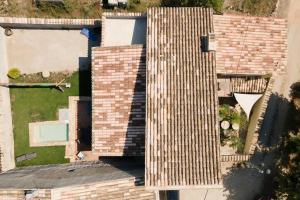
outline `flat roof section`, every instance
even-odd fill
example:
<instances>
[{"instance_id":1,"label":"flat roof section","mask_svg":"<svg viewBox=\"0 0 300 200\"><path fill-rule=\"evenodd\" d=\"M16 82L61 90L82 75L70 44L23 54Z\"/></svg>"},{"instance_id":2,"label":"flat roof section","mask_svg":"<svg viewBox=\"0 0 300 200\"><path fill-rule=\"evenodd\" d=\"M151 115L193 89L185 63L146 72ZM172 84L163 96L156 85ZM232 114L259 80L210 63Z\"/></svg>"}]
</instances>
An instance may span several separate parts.
<instances>
[{"instance_id":1,"label":"flat roof section","mask_svg":"<svg viewBox=\"0 0 300 200\"><path fill-rule=\"evenodd\" d=\"M150 8L148 12L147 61L147 77L146 132L146 161L145 184L148 189L157 189L162 190L204 187L220 187L221 178L220 165L220 146L218 114L217 79L215 58L215 52L202 52L200 38L213 32L213 17L211 9L201 8Z\"/></svg>"},{"instance_id":2,"label":"flat roof section","mask_svg":"<svg viewBox=\"0 0 300 200\"><path fill-rule=\"evenodd\" d=\"M104 13L102 20L102 46L111 46L132 45L139 44L146 45L146 32L147 22L146 15L141 13Z\"/></svg>"}]
</instances>

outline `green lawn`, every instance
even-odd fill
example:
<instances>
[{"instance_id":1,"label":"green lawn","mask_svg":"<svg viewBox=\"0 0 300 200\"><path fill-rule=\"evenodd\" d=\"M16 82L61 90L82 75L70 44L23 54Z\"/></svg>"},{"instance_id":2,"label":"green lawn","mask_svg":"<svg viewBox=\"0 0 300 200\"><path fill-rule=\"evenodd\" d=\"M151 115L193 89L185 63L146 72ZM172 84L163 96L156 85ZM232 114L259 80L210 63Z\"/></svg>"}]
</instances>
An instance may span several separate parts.
<instances>
[{"instance_id":1,"label":"green lawn","mask_svg":"<svg viewBox=\"0 0 300 200\"><path fill-rule=\"evenodd\" d=\"M37 152L37 157L34 159L17 163L17 166L40 165L46 164L63 163L68 162L68 160L64 159L65 151L65 146L45 147L29 147L29 142L28 123L31 122L40 121L57 120L57 116L58 108L68 107L68 96L90 95L90 73L86 72L75 72L67 78L67 82L71 82L71 88L65 90L63 93L55 89L45 88L11 88L10 91L11 96L12 112L14 130L14 135L15 155L16 157L26 153L33 152ZM30 80L26 81L30 83Z\"/></svg>"}]
</instances>

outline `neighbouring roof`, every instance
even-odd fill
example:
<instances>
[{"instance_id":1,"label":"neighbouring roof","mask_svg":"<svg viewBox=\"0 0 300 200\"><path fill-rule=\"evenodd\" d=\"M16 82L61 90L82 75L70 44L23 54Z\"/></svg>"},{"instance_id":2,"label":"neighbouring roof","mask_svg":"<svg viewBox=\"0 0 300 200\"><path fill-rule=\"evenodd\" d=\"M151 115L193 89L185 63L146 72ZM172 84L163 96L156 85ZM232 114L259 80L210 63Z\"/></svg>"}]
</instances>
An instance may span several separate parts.
<instances>
[{"instance_id":1,"label":"neighbouring roof","mask_svg":"<svg viewBox=\"0 0 300 200\"><path fill-rule=\"evenodd\" d=\"M38 196L33 199L58 199L62 200L77 199L102 200L128 199L155 200L155 193L150 191L145 191L143 174L144 170L143 165L131 164L138 161L128 160L112 161L111 163L97 162L88 162L68 164L29 167L11 170L0 175L0 199L24 199L25 195L25 190L38 190ZM110 164L116 165L115 167Z\"/></svg>"},{"instance_id":2,"label":"neighbouring roof","mask_svg":"<svg viewBox=\"0 0 300 200\"><path fill-rule=\"evenodd\" d=\"M155 200L155 193L150 191L146 191L144 185L143 179L137 179L133 177L111 181L100 183L89 184L72 187L59 188L52 190L52 196L56 199L64 200L75 199L98 200L118 200L116 199L125 200L131 200L135 199L140 200Z\"/></svg>"},{"instance_id":3,"label":"neighbouring roof","mask_svg":"<svg viewBox=\"0 0 300 200\"><path fill-rule=\"evenodd\" d=\"M284 72L287 64L287 20L274 18L242 16L228 15L214 15L214 19L215 37L217 42L216 57L217 73L234 74L266 74L276 72Z\"/></svg>"},{"instance_id":4,"label":"neighbouring roof","mask_svg":"<svg viewBox=\"0 0 300 200\"><path fill-rule=\"evenodd\" d=\"M86 162L54 165L36 166L20 168L13 169L1 174L0 175L0 189L31 189L35 188L42 189L48 189L55 188L78 185L111 181L127 178L134 177L142 177L144 170L143 165L137 164L138 165L133 165L126 161L122 161L118 163L114 162L111 164L107 162L96 161L94 162Z\"/></svg>"},{"instance_id":5,"label":"neighbouring roof","mask_svg":"<svg viewBox=\"0 0 300 200\"><path fill-rule=\"evenodd\" d=\"M100 156L120 156L127 155L131 156L144 154L145 132L145 103L146 99L145 94L146 81L145 72L145 48L141 45L134 45L132 46L105 47L93 48L92 59L92 148L94 153Z\"/></svg>"},{"instance_id":6,"label":"neighbouring roof","mask_svg":"<svg viewBox=\"0 0 300 200\"><path fill-rule=\"evenodd\" d=\"M150 8L148 12L147 59L147 84L146 135L146 164L145 181L146 187L156 189L176 189L192 187L216 187L221 183L220 162L220 145L218 117L217 77L216 73L215 52L201 52L200 38L213 31L213 17L211 8Z\"/></svg>"}]
</instances>

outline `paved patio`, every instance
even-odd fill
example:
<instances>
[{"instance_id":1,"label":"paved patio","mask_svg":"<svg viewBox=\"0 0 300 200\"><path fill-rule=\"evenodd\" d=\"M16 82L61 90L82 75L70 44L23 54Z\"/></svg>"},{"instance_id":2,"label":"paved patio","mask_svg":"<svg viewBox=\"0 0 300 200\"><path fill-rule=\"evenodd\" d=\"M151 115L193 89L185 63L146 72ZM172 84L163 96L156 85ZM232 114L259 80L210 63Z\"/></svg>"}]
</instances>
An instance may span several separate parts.
<instances>
[{"instance_id":1,"label":"paved patio","mask_svg":"<svg viewBox=\"0 0 300 200\"><path fill-rule=\"evenodd\" d=\"M93 42L89 41L84 35L80 34L80 30L71 30L37 29L13 29L13 35L6 37L6 42L8 62L9 68L18 67L23 73L32 73L44 71L75 71L80 68L84 69L89 67L90 59L87 57L90 56L90 49L92 46L99 45L99 41ZM100 30L98 36L100 39Z\"/></svg>"}]
</instances>

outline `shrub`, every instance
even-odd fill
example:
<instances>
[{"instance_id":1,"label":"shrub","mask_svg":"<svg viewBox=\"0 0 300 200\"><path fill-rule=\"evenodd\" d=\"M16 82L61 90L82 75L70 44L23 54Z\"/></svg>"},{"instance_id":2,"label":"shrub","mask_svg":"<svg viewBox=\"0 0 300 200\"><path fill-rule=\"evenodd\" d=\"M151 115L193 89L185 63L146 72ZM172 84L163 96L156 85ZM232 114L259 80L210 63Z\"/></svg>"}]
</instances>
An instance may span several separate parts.
<instances>
[{"instance_id":1,"label":"shrub","mask_svg":"<svg viewBox=\"0 0 300 200\"><path fill-rule=\"evenodd\" d=\"M229 138L230 144L229 146L234 148L238 150L237 151L238 153L242 153L244 149L244 145L240 137L235 135L230 135Z\"/></svg>"},{"instance_id":2,"label":"shrub","mask_svg":"<svg viewBox=\"0 0 300 200\"><path fill-rule=\"evenodd\" d=\"M230 121L233 125L233 123L238 124L240 124L241 120L241 118L239 114L240 113L232 112L231 113L230 117Z\"/></svg>"},{"instance_id":3,"label":"shrub","mask_svg":"<svg viewBox=\"0 0 300 200\"><path fill-rule=\"evenodd\" d=\"M8 75L9 78L15 79L19 78L21 74L20 70L16 68L13 68L9 70L7 75Z\"/></svg>"},{"instance_id":4,"label":"shrub","mask_svg":"<svg viewBox=\"0 0 300 200\"><path fill-rule=\"evenodd\" d=\"M276 6L277 0L244 0L242 3L242 7L244 12L249 13L252 15L265 16L269 16L273 13L276 8Z\"/></svg>"},{"instance_id":5,"label":"shrub","mask_svg":"<svg viewBox=\"0 0 300 200\"><path fill-rule=\"evenodd\" d=\"M219 111L219 115L222 120L229 120L230 112L231 112L230 110L230 106L227 104L222 104L221 106L220 104Z\"/></svg>"},{"instance_id":6,"label":"shrub","mask_svg":"<svg viewBox=\"0 0 300 200\"><path fill-rule=\"evenodd\" d=\"M194 6L207 7L212 7L215 11L220 12L222 12L223 8L223 6L224 0L162 0L161 6L169 6L173 7L180 6L189 6L196 7Z\"/></svg>"}]
</instances>

